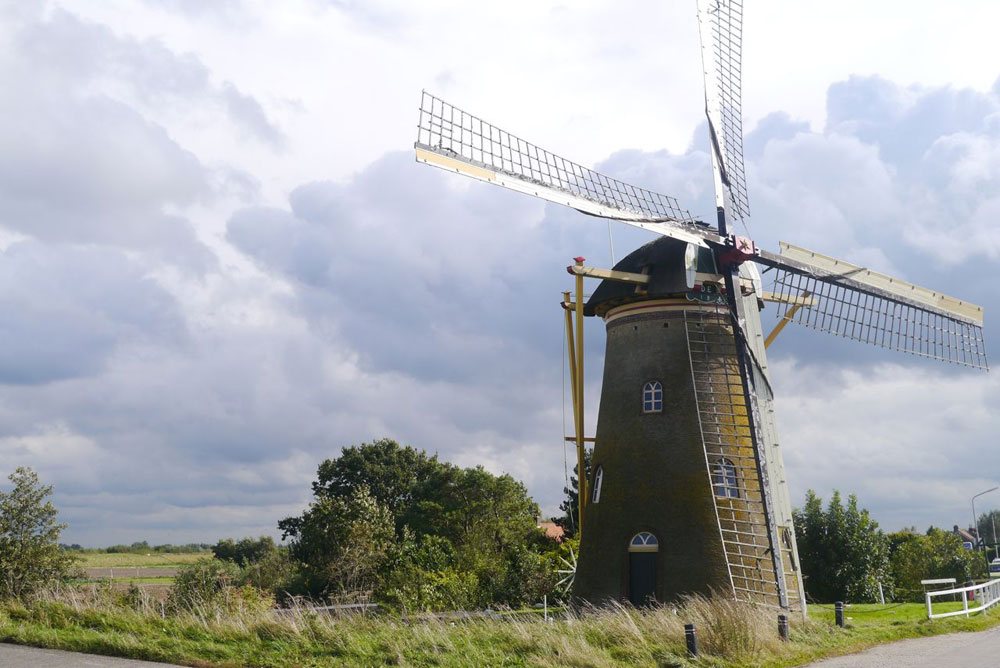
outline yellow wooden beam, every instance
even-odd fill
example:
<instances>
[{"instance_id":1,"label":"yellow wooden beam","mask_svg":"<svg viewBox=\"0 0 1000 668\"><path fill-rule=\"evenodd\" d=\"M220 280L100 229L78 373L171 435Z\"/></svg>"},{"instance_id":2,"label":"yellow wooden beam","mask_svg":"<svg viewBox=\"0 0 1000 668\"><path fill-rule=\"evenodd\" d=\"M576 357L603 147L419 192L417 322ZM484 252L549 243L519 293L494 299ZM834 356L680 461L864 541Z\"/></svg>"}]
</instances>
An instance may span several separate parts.
<instances>
[{"instance_id":1,"label":"yellow wooden beam","mask_svg":"<svg viewBox=\"0 0 1000 668\"><path fill-rule=\"evenodd\" d=\"M578 462L579 519L578 536L582 536L582 530L588 498L587 492L588 480L585 464L584 423L584 325L583 274L576 274L575 316L576 336L576 362L577 366L576 377L577 410L576 415L576 435ZM576 259L575 266L583 267L583 257Z\"/></svg>"},{"instance_id":2,"label":"yellow wooden beam","mask_svg":"<svg viewBox=\"0 0 1000 668\"><path fill-rule=\"evenodd\" d=\"M761 294L761 299L766 302L779 303L783 303L801 306L812 306L815 304L814 300L802 295L796 296L785 294L763 291ZM808 293L804 293L806 296Z\"/></svg>"},{"instance_id":3,"label":"yellow wooden beam","mask_svg":"<svg viewBox=\"0 0 1000 668\"><path fill-rule=\"evenodd\" d=\"M586 267L581 265L575 265L568 267L569 273L579 276L643 285L647 285L650 279L649 275L590 267Z\"/></svg>"},{"instance_id":4,"label":"yellow wooden beam","mask_svg":"<svg viewBox=\"0 0 1000 668\"><path fill-rule=\"evenodd\" d=\"M769 347L771 344L784 328L793 318L799 309L803 306L812 306L813 300L809 299L811 293L804 291L801 295L786 312L780 321L766 338L764 342L765 349ZM773 300L777 302L783 300Z\"/></svg>"}]
</instances>

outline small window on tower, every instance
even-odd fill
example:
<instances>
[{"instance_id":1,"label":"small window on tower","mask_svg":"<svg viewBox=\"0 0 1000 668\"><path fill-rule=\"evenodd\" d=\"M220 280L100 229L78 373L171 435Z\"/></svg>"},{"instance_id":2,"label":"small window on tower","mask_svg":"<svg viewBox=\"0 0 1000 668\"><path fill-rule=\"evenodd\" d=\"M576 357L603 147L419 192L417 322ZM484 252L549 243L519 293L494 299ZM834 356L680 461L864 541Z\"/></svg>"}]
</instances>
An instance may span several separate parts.
<instances>
[{"instance_id":1,"label":"small window on tower","mask_svg":"<svg viewBox=\"0 0 1000 668\"><path fill-rule=\"evenodd\" d=\"M712 481L714 492L717 497L728 498L740 498L736 468L730 459L722 458L717 458L712 467Z\"/></svg>"},{"instance_id":2,"label":"small window on tower","mask_svg":"<svg viewBox=\"0 0 1000 668\"><path fill-rule=\"evenodd\" d=\"M603 480L603 466L597 466L594 476L592 502L597 504L600 500L600 498Z\"/></svg>"},{"instance_id":3,"label":"small window on tower","mask_svg":"<svg viewBox=\"0 0 1000 668\"><path fill-rule=\"evenodd\" d=\"M657 413L662 412L663 397L662 384L658 381L649 381L644 385L643 392L643 413Z\"/></svg>"}]
</instances>

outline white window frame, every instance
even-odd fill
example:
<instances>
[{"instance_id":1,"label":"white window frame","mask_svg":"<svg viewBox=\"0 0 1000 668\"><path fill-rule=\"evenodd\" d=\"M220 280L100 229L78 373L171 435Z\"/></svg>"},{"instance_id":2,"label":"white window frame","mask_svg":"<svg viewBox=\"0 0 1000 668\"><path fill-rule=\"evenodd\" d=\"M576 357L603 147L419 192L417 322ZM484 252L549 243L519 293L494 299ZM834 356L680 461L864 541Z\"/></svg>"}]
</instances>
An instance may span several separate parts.
<instances>
[{"instance_id":1,"label":"white window frame","mask_svg":"<svg viewBox=\"0 0 1000 668\"><path fill-rule=\"evenodd\" d=\"M628 552L659 552L658 540L656 536L649 532L643 531L634 535L629 542Z\"/></svg>"},{"instance_id":2,"label":"white window frame","mask_svg":"<svg viewBox=\"0 0 1000 668\"><path fill-rule=\"evenodd\" d=\"M604 473L602 464L595 469L594 479L592 499L592 503L599 503L600 499Z\"/></svg>"},{"instance_id":3,"label":"white window frame","mask_svg":"<svg viewBox=\"0 0 1000 668\"><path fill-rule=\"evenodd\" d=\"M716 457L713 462L711 472L713 491L716 497L721 498L741 498L739 486L739 478L735 464L729 459L725 457Z\"/></svg>"},{"instance_id":4,"label":"white window frame","mask_svg":"<svg viewBox=\"0 0 1000 668\"><path fill-rule=\"evenodd\" d=\"M642 410L643 414L650 414L661 413L663 408L663 390L662 383L657 380L646 381L643 387L642 396Z\"/></svg>"}]
</instances>

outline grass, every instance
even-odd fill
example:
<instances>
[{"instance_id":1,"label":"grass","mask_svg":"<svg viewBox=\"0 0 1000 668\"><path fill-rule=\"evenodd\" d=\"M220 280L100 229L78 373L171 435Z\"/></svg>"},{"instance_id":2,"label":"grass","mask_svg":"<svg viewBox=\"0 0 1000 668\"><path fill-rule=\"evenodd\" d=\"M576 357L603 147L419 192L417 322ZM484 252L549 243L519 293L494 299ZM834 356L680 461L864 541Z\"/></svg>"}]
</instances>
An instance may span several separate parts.
<instances>
[{"instance_id":1,"label":"grass","mask_svg":"<svg viewBox=\"0 0 1000 668\"><path fill-rule=\"evenodd\" d=\"M175 568L198 560L212 557L212 552L205 552L172 554L151 552L147 554L91 552L83 552L78 554L79 558L78 566L85 569L90 568L117 568L121 567L158 568Z\"/></svg>"},{"instance_id":2,"label":"grass","mask_svg":"<svg viewBox=\"0 0 1000 668\"><path fill-rule=\"evenodd\" d=\"M602 668L620 666L796 666L817 658L848 653L891 640L956 631L979 630L1000 623L1000 613L927 621L921 604L906 604L887 609L882 606L849 606L846 630L833 625L833 611L814 606L810 621L792 618L791 640L785 644L777 638L775 613L722 599L692 599L676 610L670 606L647 611L620 607L607 610L563 613L560 619L547 623L534 613L504 615L501 619L445 620L363 616L333 617L299 609L277 614L271 610L248 609L236 598L176 615L165 614L159 603L146 598L132 599L130 608L122 597L97 587L62 592L26 606L16 603L0 604L0 641L176 663L203 668L253 666L281 668L351 666L565 666ZM682 624L690 620L697 624L702 659L696 664L686 657Z\"/></svg>"}]
</instances>

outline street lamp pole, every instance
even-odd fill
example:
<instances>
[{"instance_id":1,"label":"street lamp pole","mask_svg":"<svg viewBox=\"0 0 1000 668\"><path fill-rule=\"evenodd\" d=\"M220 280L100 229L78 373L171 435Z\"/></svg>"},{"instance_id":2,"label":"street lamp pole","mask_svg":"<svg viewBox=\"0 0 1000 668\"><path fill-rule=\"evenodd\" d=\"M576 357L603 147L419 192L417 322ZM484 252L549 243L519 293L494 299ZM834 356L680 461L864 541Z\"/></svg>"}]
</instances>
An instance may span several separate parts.
<instances>
[{"instance_id":1,"label":"street lamp pole","mask_svg":"<svg viewBox=\"0 0 1000 668\"><path fill-rule=\"evenodd\" d=\"M991 510L990 516L992 525L994 542L993 546L994 548L994 558L997 558L1000 554L998 554L997 540L995 522L995 512Z\"/></svg>"},{"instance_id":2,"label":"street lamp pole","mask_svg":"<svg viewBox=\"0 0 1000 668\"><path fill-rule=\"evenodd\" d=\"M985 544L982 538L979 534L978 525L978 516L975 509L975 499L981 496L994 491L1000 488L1000 486L995 486L977 494L972 497L972 502L973 522L972 527L976 532L976 536L981 548L985 549Z\"/></svg>"}]
</instances>

